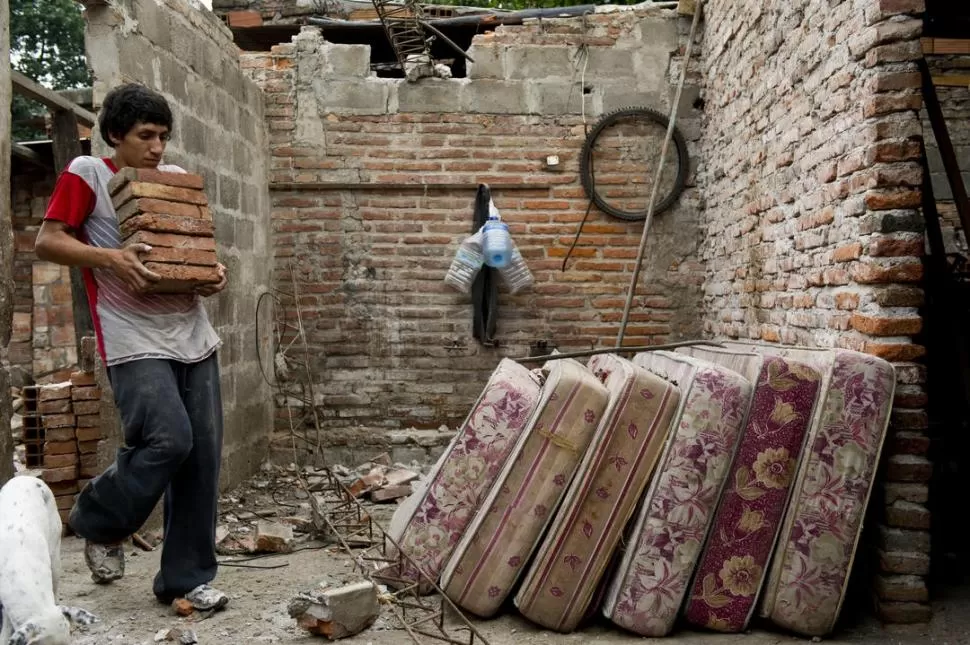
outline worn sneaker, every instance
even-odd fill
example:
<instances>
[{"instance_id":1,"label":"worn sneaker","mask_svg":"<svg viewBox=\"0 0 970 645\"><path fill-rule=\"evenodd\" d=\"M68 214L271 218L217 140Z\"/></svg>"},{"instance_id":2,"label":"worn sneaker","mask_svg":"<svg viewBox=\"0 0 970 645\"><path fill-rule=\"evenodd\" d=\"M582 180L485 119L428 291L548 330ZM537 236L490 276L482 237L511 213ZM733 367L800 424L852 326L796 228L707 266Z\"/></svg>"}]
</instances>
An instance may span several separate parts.
<instances>
[{"instance_id":1,"label":"worn sneaker","mask_svg":"<svg viewBox=\"0 0 970 645\"><path fill-rule=\"evenodd\" d=\"M201 611L218 610L223 608L228 604L230 599L225 593L206 584L201 584L185 595L184 598L189 601L196 610Z\"/></svg>"},{"instance_id":2,"label":"worn sneaker","mask_svg":"<svg viewBox=\"0 0 970 645\"><path fill-rule=\"evenodd\" d=\"M125 570L125 562L124 549L122 543L100 544L88 540L85 544L85 561L91 572L94 582L100 584L106 584L122 578Z\"/></svg>"}]
</instances>

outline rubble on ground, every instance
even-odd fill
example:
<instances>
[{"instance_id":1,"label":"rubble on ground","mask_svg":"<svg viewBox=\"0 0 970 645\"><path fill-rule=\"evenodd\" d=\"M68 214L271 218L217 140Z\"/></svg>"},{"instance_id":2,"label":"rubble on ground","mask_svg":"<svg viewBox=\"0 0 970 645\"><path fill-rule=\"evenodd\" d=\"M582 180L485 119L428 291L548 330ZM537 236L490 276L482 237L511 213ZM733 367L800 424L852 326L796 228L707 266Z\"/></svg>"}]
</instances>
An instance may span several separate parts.
<instances>
[{"instance_id":1,"label":"rubble on ground","mask_svg":"<svg viewBox=\"0 0 970 645\"><path fill-rule=\"evenodd\" d=\"M195 633L191 630L186 630L177 627L159 630L155 635L154 642L173 642L182 645L193 645L199 642Z\"/></svg>"},{"instance_id":2,"label":"rubble on ground","mask_svg":"<svg viewBox=\"0 0 970 645\"><path fill-rule=\"evenodd\" d=\"M373 582L362 581L357 583L325 590L301 593L289 603L288 612L291 617L296 619L299 625L311 633L324 636L331 640L341 639L357 634L371 626L380 615L379 589Z\"/></svg>"}]
</instances>

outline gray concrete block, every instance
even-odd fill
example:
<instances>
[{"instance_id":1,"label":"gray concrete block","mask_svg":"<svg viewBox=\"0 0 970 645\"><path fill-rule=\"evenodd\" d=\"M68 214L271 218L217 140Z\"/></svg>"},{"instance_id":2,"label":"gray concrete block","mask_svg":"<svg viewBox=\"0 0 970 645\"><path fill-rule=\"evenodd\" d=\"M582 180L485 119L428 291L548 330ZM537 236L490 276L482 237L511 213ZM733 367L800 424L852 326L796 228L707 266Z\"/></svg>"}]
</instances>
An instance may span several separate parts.
<instances>
[{"instance_id":1,"label":"gray concrete block","mask_svg":"<svg viewBox=\"0 0 970 645\"><path fill-rule=\"evenodd\" d=\"M171 12L162 10L155 0L137 0L133 4L135 18L138 22L139 31L155 45L160 48L166 50L171 50L171 37L172 29L169 18Z\"/></svg>"},{"instance_id":2,"label":"gray concrete block","mask_svg":"<svg viewBox=\"0 0 970 645\"><path fill-rule=\"evenodd\" d=\"M398 86L398 111L403 112L455 112L461 110L463 90L468 84L467 79L443 79L427 78L414 83L401 80Z\"/></svg>"},{"instance_id":3,"label":"gray concrete block","mask_svg":"<svg viewBox=\"0 0 970 645\"><path fill-rule=\"evenodd\" d=\"M339 44L327 43L322 50L323 56L326 63L325 68L328 75L342 76L365 77L370 75L371 46L361 44Z\"/></svg>"},{"instance_id":4,"label":"gray concrete block","mask_svg":"<svg viewBox=\"0 0 970 645\"><path fill-rule=\"evenodd\" d=\"M467 85L463 94L463 110L472 113L499 114L529 114L529 106L527 84L521 81L506 81L481 79Z\"/></svg>"},{"instance_id":5,"label":"gray concrete block","mask_svg":"<svg viewBox=\"0 0 970 645\"><path fill-rule=\"evenodd\" d=\"M468 49L468 53L475 61L467 63L467 77L473 79L487 78L492 79L506 79L506 71L505 60L507 47L501 46L481 46L476 42Z\"/></svg>"},{"instance_id":6,"label":"gray concrete block","mask_svg":"<svg viewBox=\"0 0 970 645\"><path fill-rule=\"evenodd\" d=\"M329 79L318 79L313 85L320 113L339 112L354 114L385 114L388 109L388 103L390 92L390 82L383 79L372 78L357 80Z\"/></svg>"},{"instance_id":7,"label":"gray concrete block","mask_svg":"<svg viewBox=\"0 0 970 645\"><path fill-rule=\"evenodd\" d=\"M667 84L668 69L670 62L670 56L648 49L642 49L631 53L632 69L631 76L635 78L637 89L656 90Z\"/></svg>"},{"instance_id":8,"label":"gray concrete block","mask_svg":"<svg viewBox=\"0 0 970 645\"><path fill-rule=\"evenodd\" d=\"M252 251L254 247L254 237L255 227L253 222L239 218L234 218L234 247L242 251Z\"/></svg>"},{"instance_id":9,"label":"gray concrete block","mask_svg":"<svg viewBox=\"0 0 970 645\"><path fill-rule=\"evenodd\" d=\"M554 77L572 77L577 70L577 66L574 60L575 49L562 47L536 46L518 46L509 48L506 54L506 62L507 78L514 79L534 79Z\"/></svg>"},{"instance_id":10,"label":"gray concrete block","mask_svg":"<svg viewBox=\"0 0 970 645\"><path fill-rule=\"evenodd\" d=\"M527 85L530 112L548 116L557 116L571 114L582 114L584 102L586 105L586 113L590 114L594 109L594 97L592 93L585 94L579 82L567 83L560 80L551 81L537 81Z\"/></svg>"},{"instance_id":11,"label":"gray concrete block","mask_svg":"<svg viewBox=\"0 0 970 645\"><path fill-rule=\"evenodd\" d=\"M136 36L119 39L118 44L119 69L122 75L150 86L154 86L154 71L152 65L152 58L144 55L145 48L150 47L144 39Z\"/></svg>"},{"instance_id":12,"label":"gray concrete block","mask_svg":"<svg viewBox=\"0 0 970 645\"><path fill-rule=\"evenodd\" d=\"M289 603L288 612L290 616L297 619L299 625L312 633L325 636L332 640L348 637L361 632L372 624L380 613L380 606L377 587L371 582L364 581L334 589L303 593Z\"/></svg>"},{"instance_id":13,"label":"gray concrete block","mask_svg":"<svg viewBox=\"0 0 970 645\"><path fill-rule=\"evenodd\" d=\"M239 181L229 176L220 174L218 178L218 196L219 204L224 208L231 210L238 210L240 203L240 186Z\"/></svg>"},{"instance_id":14,"label":"gray concrete block","mask_svg":"<svg viewBox=\"0 0 970 645\"><path fill-rule=\"evenodd\" d=\"M159 58L161 89L175 96L183 96L186 94L187 72L180 62L171 57L166 56Z\"/></svg>"},{"instance_id":15,"label":"gray concrete block","mask_svg":"<svg viewBox=\"0 0 970 645\"><path fill-rule=\"evenodd\" d=\"M202 155L206 153L205 143L206 127L202 121L191 115L187 114L183 114L179 127L176 133L180 147L188 153ZM207 187L214 186L210 183L206 183Z\"/></svg>"},{"instance_id":16,"label":"gray concrete block","mask_svg":"<svg viewBox=\"0 0 970 645\"><path fill-rule=\"evenodd\" d=\"M678 18L649 17L640 21L638 26L639 38L645 47L661 51L672 52L677 50L679 46L678 25Z\"/></svg>"},{"instance_id":17,"label":"gray concrete block","mask_svg":"<svg viewBox=\"0 0 970 645\"><path fill-rule=\"evenodd\" d=\"M642 106L655 109L665 114L667 110L666 103L659 92L643 92L622 83L603 83L594 87L593 92L597 99L593 104L603 113L625 107Z\"/></svg>"},{"instance_id":18,"label":"gray concrete block","mask_svg":"<svg viewBox=\"0 0 970 645\"><path fill-rule=\"evenodd\" d=\"M638 70L634 67L634 51L612 48L599 47L590 49L589 59L586 65L586 79L603 78L614 80L625 77L635 78ZM664 60L664 69L666 69L666 60Z\"/></svg>"}]
</instances>

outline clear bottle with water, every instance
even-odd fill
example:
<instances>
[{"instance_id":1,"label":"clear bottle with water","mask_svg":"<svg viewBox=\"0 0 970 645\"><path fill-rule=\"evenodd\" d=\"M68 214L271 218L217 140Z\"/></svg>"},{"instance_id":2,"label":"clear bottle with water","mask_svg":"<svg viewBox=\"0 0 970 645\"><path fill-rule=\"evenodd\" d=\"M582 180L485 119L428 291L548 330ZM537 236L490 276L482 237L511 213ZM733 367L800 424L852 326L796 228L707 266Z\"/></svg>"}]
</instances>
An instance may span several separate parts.
<instances>
[{"instance_id":1,"label":"clear bottle with water","mask_svg":"<svg viewBox=\"0 0 970 645\"><path fill-rule=\"evenodd\" d=\"M517 247L513 242L509 261L506 266L499 269L500 274L508 286L512 295L531 286L534 282L534 278L522 255Z\"/></svg>"},{"instance_id":2,"label":"clear bottle with water","mask_svg":"<svg viewBox=\"0 0 970 645\"><path fill-rule=\"evenodd\" d=\"M512 252L512 243L507 224L501 220L500 213L490 200L489 209L489 217L482 229L484 237L483 248L485 259L485 264L491 267L500 269L509 264Z\"/></svg>"},{"instance_id":3,"label":"clear bottle with water","mask_svg":"<svg viewBox=\"0 0 970 645\"><path fill-rule=\"evenodd\" d=\"M444 279L445 282L457 290L464 293L470 293L475 279L484 262L483 247L483 234L480 230L474 234L463 240Z\"/></svg>"}]
</instances>

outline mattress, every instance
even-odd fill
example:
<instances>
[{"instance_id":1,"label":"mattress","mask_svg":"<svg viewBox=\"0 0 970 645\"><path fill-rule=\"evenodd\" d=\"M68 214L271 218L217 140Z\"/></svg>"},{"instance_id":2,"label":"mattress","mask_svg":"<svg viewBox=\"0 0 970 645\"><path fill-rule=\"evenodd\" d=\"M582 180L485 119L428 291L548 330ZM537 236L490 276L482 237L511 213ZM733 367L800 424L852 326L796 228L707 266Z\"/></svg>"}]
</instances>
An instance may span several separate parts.
<instances>
[{"instance_id":1,"label":"mattress","mask_svg":"<svg viewBox=\"0 0 970 645\"><path fill-rule=\"evenodd\" d=\"M633 512L663 447L680 399L680 389L628 360L613 356L608 360L610 367L604 383L610 397L608 406L562 503L536 553L535 559L525 575L515 603L521 613L535 623L560 632L573 631L585 616L624 529Z\"/></svg>"},{"instance_id":2,"label":"mattress","mask_svg":"<svg viewBox=\"0 0 970 645\"><path fill-rule=\"evenodd\" d=\"M760 353L799 360L817 369L822 375L821 392L806 443L806 453L793 485L791 502L785 516L763 596L761 614L780 626L807 636L825 636L833 630L843 603L847 585L890 416L895 386L895 374L892 365L877 357L841 349L828 350L746 344L738 346Z\"/></svg>"},{"instance_id":3,"label":"mattress","mask_svg":"<svg viewBox=\"0 0 970 645\"><path fill-rule=\"evenodd\" d=\"M661 637L670 632L678 616L736 451L753 390L750 381L732 370L689 356L665 352L651 352L637 355L635 363L678 384L683 394L681 404L675 415L670 439L628 535L618 568L610 579L602 613L615 624L643 636Z\"/></svg>"},{"instance_id":4,"label":"mattress","mask_svg":"<svg viewBox=\"0 0 970 645\"><path fill-rule=\"evenodd\" d=\"M441 585L448 597L465 610L482 617L493 616L508 596L528 563L543 532L557 509L607 406L609 395L605 386L581 364L572 359L550 361L543 369L547 376L537 408L443 571Z\"/></svg>"},{"instance_id":5,"label":"mattress","mask_svg":"<svg viewBox=\"0 0 970 645\"><path fill-rule=\"evenodd\" d=\"M490 377L483 391L423 485L398 507L390 523L389 534L429 579L437 581L442 568L470 522L482 499L495 479L538 404L541 389L540 376L510 359L503 359ZM380 575L393 586L419 583L419 593L428 593L432 589L427 579L421 579L415 566L403 560L400 566L395 565L382 571Z\"/></svg>"},{"instance_id":6,"label":"mattress","mask_svg":"<svg viewBox=\"0 0 970 645\"><path fill-rule=\"evenodd\" d=\"M738 350L689 347L677 351L713 362L746 375L754 384L754 393L737 454L731 468L726 489L720 501L686 602L685 615L688 622L722 632L739 632L745 629L756 607L799 463L807 430L812 417L821 377L818 371L799 361Z\"/></svg>"}]
</instances>

